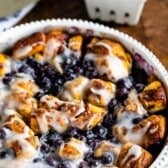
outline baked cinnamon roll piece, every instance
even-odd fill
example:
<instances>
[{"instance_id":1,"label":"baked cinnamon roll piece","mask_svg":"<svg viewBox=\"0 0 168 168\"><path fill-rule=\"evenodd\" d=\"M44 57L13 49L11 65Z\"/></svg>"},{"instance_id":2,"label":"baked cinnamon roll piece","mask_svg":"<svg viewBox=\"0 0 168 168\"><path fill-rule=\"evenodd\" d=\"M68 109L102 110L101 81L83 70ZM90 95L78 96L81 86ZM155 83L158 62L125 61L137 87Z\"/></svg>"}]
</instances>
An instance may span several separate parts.
<instances>
[{"instance_id":1,"label":"baked cinnamon roll piece","mask_svg":"<svg viewBox=\"0 0 168 168\"><path fill-rule=\"evenodd\" d=\"M50 32L46 35L46 42L44 50L44 57L45 61L51 61L54 57L58 55L59 51L60 49L61 51L62 45L66 44L65 43L65 39L67 38L65 33L63 31L59 30L54 30Z\"/></svg>"},{"instance_id":2,"label":"baked cinnamon roll piece","mask_svg":"<svg viewBox=\"0 0 168 168\"><path fill-rule=\"evenodd\" d=\"M165 135L166 121L165 117L164 117L160 115L152 115L137 124L130 123L133 122L132 118L130 122L129 117L130 116L128 116L119 123L113 126L113 132L116 138L117 138L123 143L131 142L132 143L140 145L146 148L147 148L151 145L155 144L159 142L163 139Z\"/></svg>"},{"instance_id":3,"label":"baked cinnamon roll piece","mask_svg":"<svg viewBox=\"0 0 168 168\"><path fill-rule=\"evenodd\" d=\"M103 166L110 166L108 167L116 165L117 163L118 156L120 152L121 146L120 144L115 144L105 140L103 140L96 148L94 151L94 157L96 158L100 158L102 157L106 154L110 154L112 158L112 162L109 164Z\"/></svg>"},{"instance_id":4,"label":"baked cinnamon roll piece","mask_svg":"<svg viewBox=\"0 0 168 168\"><path fill-rule=\"evenodd\" d=\"M56 132L63 133L67 129L69 125L69 121L65 113L62 112L54 109L47 109L39 108L41 109L37 109L34 113L32 113L30 120L30 125L32 130L37 133L43 133L43 134L48 132L48 131L52 129L58 131Z\"/></svg>"},{"instance_id":5,"label":"baked cinnamon roll piece","mask_svg":"<svg viewBox=\"0 0 168 168\"><path fill-rule=\"evenodd\" d=\"M75 35L71 37L70 38L68 42L68 46L72 51L77 52L78 52L78 59L81 55L81 52L83 40L83 37L80 35Z\"/></svg>"},{"instance_id":6,"label":"baked cinnamon roll piece","mask_svg":"<svg viewBox=\"0 0 168 168\"><path fill-rule=\"evenodd\" d=\"M42 96L39 102L39 106L40 108L51 109L52 108L53 109L57 109L62 105L63 101L62 101L56 97L55 97L51 95L45 95L43 96Z\"/></svg>"},{"instance_id":7,"label":"baked cinnamon roll piece","mask_svg":"<svg viewBox=\"0 0 168 168\"><path fill-rule=\"evenodd\" d=\"M116 81L120 79L128 76L130 72L132 65L132 60L130 54L126 52L122 45L119 43L111 40L105 39L101 39L103 40L95 40L89 45L88 52L85 56L85 59L91 60L94 62L95 66L99 73L105 77L109 80ZM117 70L116 68L117 66Z\"/></svg>"},{"instance_id":8,"label":"baked cinnamon roll piece","mask_svg":"<svg viewBox=\"0 0 168 168\"><path fill-rule=\"evenodd\" d=\"M78 116L74 118L71 122L72 122L72 126L82 130L89 130L91 129L100 123L101 123L104 117L107 113L107 110L104 108L93 105L89 103L88 103L86 104L85 105L85 111Z\"/></svg>"},{"instance_id":9,"label":"baked cinnamon roll piece","mask_svg":"<svg viewBox=\"0 0 168 168\"><path fill-rule=\"evenodd\" d=\"M76 100L68 102L67 101L63 101L59 99L56 97L49 95L45 95L40 99L39 106L40 108L51 109L59 110L63 112L68 116L69 120L73 121L74 117L75 118L85 111L85 106L83 101L81 100Z\"/></svg>"},{"instance_id":10,"label":"baked cinnamon roll piece","mask_svg":"<svg viewBox=\"0 0 168 168\"><path fill-rule=\"evenodd\" d=\"M8 94L4 101L6 108L14 109L18 111L22 116L23 117L27 120L29 120L31 112L33 112L37 107L37 101L33 96L37 93L39 89L32 79L26 78L28 77L22 78L21 77L12 82L12 83L10 87L11 90L10 94Z\"/></svg>"},{"instance_id":11,"label":"baked cinnamon roll piece","mask_svg":"<svg viewBox=\"0 0 168 168\"><path fill-rule=\"evenodd\" d=\"M13 82L12 82L10 87L11 91L11 92L16 93L26 93L29 97L33 97L39 90L39 88L32 78L28 75L19 74L20 73L16 74L17 75L18 75L18 79L17 79Z\"/></svg>"},{"instance_id":12,"label":"baked cinnamon roll piece","mask_svg":"<svg viewBox=\"0 0 168 168\"><path fill-rule=\"evenodd\" d=\"M71 138L69 141L62 144L61 145L59 148L56 152L57 154L58 152L58 156L65 159L72 160L82 159L84 156L84 155L88 150L88 148L86 144L82 141L75 138Z\"/></svg>"},{"instance_id":13,"label":"baked cinnamon roll piece","mask_svg":"<svg viewBox=\"0 0 168 168\"><path fill-rule=\"evenodd\" d=\"M125 143L121 148L119 156L118 155L117 166L120 168L148 168L152 162L153 160L153 158L151 154L147 151L141 147L141 146L130 143Z\"/></svg>"},{"instance_id":14,"label":"baked cinnamon roll piece","mask_svg":"<svg viewBox=\"0 0 168 168\"><path fill-rule=\"evenodd\" d=\"M151 115L133 128L134 131L142 130L144 126L145 126L145 127L149 125L149 127L144 136L142 146L145 146L143 147L147 148L151 145L159 143L164 138L166 129L166 118L164 116L160 115Z\"/></svg>"},{"instance_id":15,"label":"baked cinnamon roll piece","mask_svg":"<svg viewBox=\"0 0 168 168\"><path fill-rule=\"evenodd\" d=\"M116 91L116 85L114 83L106 81L99 79L91 79L87 87L86 94L86 99L91 103L97 106L101 106L103 107L107 106L111 99L115 97Z\"/></svg>"},{"instance_id":16,"label":"baked cinnamon roll piece","mask_svg":"<svg viewBox=\"0 0 168 168\"><path fill-rule=\"evenodd\" d=\"M44 33L38 32L39 33L35 33L30 36L20 40L16 42L13 48L13 57L16 59L23 59L30 56L34 55L35 53L42 52L44 49L45 48L46 36Z\"/></svg>"},{"instance_id":17,"label":"baked cinnamon roll piece","mask_svg":"<svg viewBox=\"0 0 168 168\"><path fill-rule=\"evenodd\" d=\"M6 137L4 141L5 146L14 150L17 158L21 158L25 159L34 158L37 153L37 149L39 145L39 140L37 136L35 136L33 131L27 126L23 120L16 115L14 114L15 115L10 115L3 124L3 127L6 131Z\"/></svg>"},{"instance_id":18,"label":"baked cinnamon roll piece","mask_svg":"<svg viewBox=\"0 0 168 168\"><path fill-rule=\"evenodd\" d=\"M85 77L81 76L78 77L73 80L69 81L68 81L64 83L63 90L60 95L60 98L66 101L71 101L75 99L77 100L81 100L85 98L85 93L87 86L89 82L89 79Z\"/></svg>"},{"instance_id":19,"label":"baked cinnamon roll piece","mask_svg":"<svg viewBox=\"0 0 168 168\"><path fill-rule=\"evenodd\" d=\"M162 85L160 81L154 81L152 82L145 87L143 91L139 94L139 98L142 103L144 107L148 112L153 113L160 111L166 108L166 93L163 86Z\"/></svg>"},{"instance_id":20,"label":"baked cinnamon roll piece","mask_svg":"<svg viewBox=\"0 0 168 168\"><path fill-rule=\"evenodd\" d=\"M38 103L37 105L37 100L35 98L31 97L26 93L12 93L6 97L5 100L5 104L7 108L15 109L25 120L29 121L31 113L36 109L37 109Z\"/></svg>"}]
</instances>

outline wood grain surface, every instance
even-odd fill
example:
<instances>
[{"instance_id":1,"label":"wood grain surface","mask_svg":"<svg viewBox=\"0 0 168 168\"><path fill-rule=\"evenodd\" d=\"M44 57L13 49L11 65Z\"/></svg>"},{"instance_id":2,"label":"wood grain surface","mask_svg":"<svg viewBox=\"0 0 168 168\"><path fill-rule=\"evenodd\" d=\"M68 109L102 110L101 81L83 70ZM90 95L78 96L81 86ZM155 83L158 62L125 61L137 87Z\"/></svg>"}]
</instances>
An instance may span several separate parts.
<instances>
[{"instance_id":1,"label":"wood grain surface","mask_svg":"<svg viewBox=\"0 0 168 168\"><path fill-rule=\"evenodd\" d=\"M154 53L168 70L168 0L147 0L141 18L139 22L136 26L118 25L114 23L110 22L111 23L102 23L106 25L117 29L128 34L136 39L142 43ZM89 20L84 2L83 0L41 0L31 12L24 18L18 24L44 19L57 18L73 18Z\"/></svg>"}]
</instances>

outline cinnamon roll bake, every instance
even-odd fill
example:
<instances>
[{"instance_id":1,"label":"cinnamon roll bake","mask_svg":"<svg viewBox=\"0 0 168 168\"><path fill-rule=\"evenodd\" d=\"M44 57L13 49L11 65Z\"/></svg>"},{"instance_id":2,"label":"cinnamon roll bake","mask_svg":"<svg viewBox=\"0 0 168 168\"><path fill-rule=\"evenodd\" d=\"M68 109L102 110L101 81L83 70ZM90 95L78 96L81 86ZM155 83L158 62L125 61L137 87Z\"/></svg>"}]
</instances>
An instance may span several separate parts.
<instances>
[{"instance_id":1,"label":"cinnamon roll bake","mask_svg":"<svg viewBox=\"0 0 168 168\"><path fill-rule=\"evenodd\" d=\"M26 168L30 167L35 168L121 168L148 168L159 153L152 149L157 148L162 149L162 143L165 139L167 118L166 120L166 112L167 100L165 88L160 79L154 74L149 73L146 69L140 66L134 55L127 51L123 44L115 40L91 35L90 36L77 32L73 32L66 30L53 30L48 32L38 32L19 40L7 51L0 54L0 116L0 168Z\"/></svg>"}]
</instances>

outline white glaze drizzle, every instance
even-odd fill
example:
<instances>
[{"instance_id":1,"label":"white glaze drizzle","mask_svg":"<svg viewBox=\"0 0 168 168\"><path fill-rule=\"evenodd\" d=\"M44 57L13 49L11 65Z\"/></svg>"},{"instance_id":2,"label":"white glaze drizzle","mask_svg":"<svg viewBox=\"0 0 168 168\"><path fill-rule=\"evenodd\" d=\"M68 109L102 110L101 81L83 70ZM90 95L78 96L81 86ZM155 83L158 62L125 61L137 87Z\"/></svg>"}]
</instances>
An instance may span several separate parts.
<instances>
[{"instance_id":1,"label":"white glaze drizzle","mask_svg":"<svg viewBox=\"0 0 168 168\"><path fill-rule=\"evenodd\" d=\"M126 155L122 161L123 165L124 163L128 166L130 166L131 162L138 160L138 159L142 154L142 148L140 146L136 145L132 145L130 149L128 151ZM131 156L131 159L128 158Z\"/></svg>"}]
</instances>

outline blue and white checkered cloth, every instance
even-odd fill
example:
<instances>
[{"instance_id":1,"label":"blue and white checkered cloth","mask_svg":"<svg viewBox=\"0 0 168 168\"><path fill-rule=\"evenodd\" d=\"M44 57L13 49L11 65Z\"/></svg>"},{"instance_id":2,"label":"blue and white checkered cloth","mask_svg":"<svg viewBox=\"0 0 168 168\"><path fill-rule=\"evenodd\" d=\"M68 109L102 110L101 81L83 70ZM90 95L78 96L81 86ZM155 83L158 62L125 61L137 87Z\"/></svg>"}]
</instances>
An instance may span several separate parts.
<instances>
[{"instance_id":1,"label":"blue and white checkered cloth","mask_svg":"<svg viewBox=\"0 0 168 168\"><path fill-rule=\"evenodd\" d=\"M24 16L30 12L36 4L37 3L33 3L16 12L8 16L4 17L0 17L0 33L5 30L11 27L21 20Z\"/></svg>"}]
</instances>

